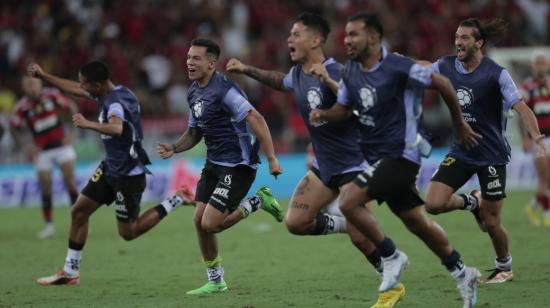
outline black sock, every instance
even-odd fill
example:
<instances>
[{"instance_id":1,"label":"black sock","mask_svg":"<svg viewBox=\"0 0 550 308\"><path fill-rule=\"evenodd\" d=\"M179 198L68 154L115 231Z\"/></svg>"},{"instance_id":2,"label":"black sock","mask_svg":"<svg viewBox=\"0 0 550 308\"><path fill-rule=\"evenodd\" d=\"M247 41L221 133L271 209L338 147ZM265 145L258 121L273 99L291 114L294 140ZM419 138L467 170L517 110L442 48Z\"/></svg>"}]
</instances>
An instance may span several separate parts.
<instances>
[{"instance_id":1,"label":"black sock","mask_svg":"<svg viewBox=\"0 0 550 308\"><path fill-rule=\"evenodd\" d=\"M381 267L382 263L381 256L378 250L374 250L374 251L367 255L366 256L366 257L368 260L378 272L381 272L382 266Z\"/></svg>"},{"instance_id":2,"label":"black sock","mask_svg":"<svg viewBox=\"0 0 550 308\"><path fill-rule=\"evenodd\" d=\"M168 214L166 210L162 204L158 204L160 205L155 206L155 208L154 208L157 212L159 216L159 219L162 219Z\"/></svg>"},{"instance_id":3,"label":"black sock","mask_svg":"<svg viewBox=\"0 0 550 308\"><path fill-rule=\"evenodd\" d=\"M392 256L395 252L396 251L396 247L392 240L389 237L385 236L383 241L379 244L377 245L377 249L382 257L385 258Z\"/></svg>"},{"instance_id":4,"label":"black sock","mask_svg":"<svg viewBox=\"0 0 550 308\"><path fill-rule=\"evenodd\" d=\"M464 266L464 265L460 258L460 254L455 250L453 250L451 254L441 260L442 265L446 267L449 272L452 272L456 270L461 270Z\"/></svg>"},{"instance_id":5,"label":"black sock","mask_svg":"<svg viewBox=\"0 0 550 308\"><path fill-rule=\"evenodd\" d=\"M42 210L44 219L46 223L48 223L52 222L52 197L53 196L49 195L42 194L41 198L42 200Z\"/></svg>"},{"instance_id":6,"label":"black sock","mask_svg":"<svg viewBox=\"0 0 550 308\"><path fill-rule=\"evenodd\" d=\"M73 241L69 239L68 242L68 247L69 249L78 250L78 251L83 249L85 243L78 243Z\"/></svg>"},{"instance_id":7,"label":"black sock","mask_svg":"<svg viewBox=\"0 0 550 308\"><path fill-rule=\"evenodd\" d=\"M312 235L320 235L325 234L326 229L328 224L329 216L324 213L318 213L315 219L315 227L311 234Z\"/></svg>"}]
</instances>

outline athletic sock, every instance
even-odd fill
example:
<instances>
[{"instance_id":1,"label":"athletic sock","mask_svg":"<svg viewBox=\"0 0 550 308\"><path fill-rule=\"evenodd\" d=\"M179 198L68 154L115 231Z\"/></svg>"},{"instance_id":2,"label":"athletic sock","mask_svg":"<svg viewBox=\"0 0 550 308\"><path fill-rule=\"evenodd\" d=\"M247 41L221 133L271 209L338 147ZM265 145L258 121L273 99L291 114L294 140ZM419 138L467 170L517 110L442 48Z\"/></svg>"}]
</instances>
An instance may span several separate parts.
<instances>
[{"instance_id":1,"label":"athletic sock","mask_svg":"<svg viewBox=\"0 0 550 308\"><path fill-rule=\"evenodd\" d=\"M169 213L178 206L184 201L182 197L178 195L174 195L164 200L159 204L155 207L155 209L159 215L160 219L164 218Z\"/></svg>"},{"instance_id":2,"label":"athletic sock","mask_svg":"<svg viewBox=\"0 0 550 308\"><path fill-rule=\"evenodd\" d=\"M465 270L465 266L460 257L460 254L455 250L453 250L451 254L441 260L442 265L444 265L450 273L452 277L456 280L463 278Z\"/></svg>"},{"instance_id":3,"label":"athletic sock","mask_svg":"<svg viewBox=\"0 0 550 308\"><path fill-rule=\"evenodd\" d=\"M379 244L377 245L377 249L383 259L391 258L396 252L396 247L392 240L389 237L385 236L383 241Z\"/></svg>"},{"instance_id":4,"label":"athletic sock","mask_svg":"<svg viewBox=\"0 0 550 308\"><path fill-rule=\"evenodd\" d=\"M69 246L63 269L64 272L70 275L75 276L79 274L80 267L82 255L82 252L84 245L83 243L77 243L69 240Z\"/></svg>"},{"instance_id":5,"label":"athletic sock","mask_svg":"<svg viewBox=\"0 0 550 308\"><path fill-rule=\"evenodd\" d=\"M346 221L344 217L326 214L321 212L316 215L315 221L315 226L313 232L312 230L312 235L322 235L338 233L347 233Z\"/></svg>"},{"instance_id":6,"label":"athletic sock","mask_svg":"<svg viewBox=\"0 0 550 308\"><path fill-rule=\"evenodd\" d=\"M463 200L463 210L468 210L472 211L476 209L479 205L477 203L477 199L473 196L469 194L461 194L459 195Z\"/></svg>"},{"instance_id":7,"label":"athletic sock","mask_svg":"<svg viewBox=\"0 0 550 308\"><path fill-rule=\"evenodd\" d=\"M495 268L503 271L510 271L512 267L512 259L511 255L508 255L507 257L503 259L495 258Z\"/></svg>"},{"instance_id":8,"label":"athletic sock","mask_svg":"<svg viewBox=\"0 0 550 308\"><path fill-rule=\"evenodd\" d=\"M207 274L208 280L209 282L218 283L223 283L224 281L224 269L222 265L221 266L222 259L219 255L213 260L209 261L205 260L204 263L207 268Z\"/></svg>"},{"instance_id":9,"label":"athletic sock","mask_svg":"<svg viewBox=\"0 0 550 308\"><path fill-rule=\"evenodd\" d=\"M253 195L253 196L243 199L239 205L239 209L244 217L246 218L247 217L252 213L256 211L260 208L262 203L262 199L258 196L257 195Z\"/></svg>"},{"instance_id":10,"label":"athletic sock","mask_svg":"<svg viewBox=\"0 0 550 308\"><path fill-rule=\"evenodd\" d=\"M382 273L383 269L383 265L382 261L381 256L378 250L377 249L370 253L371 254L366 255L367 260L369 261L376 270L378 273Z\"/></svg>"},{"instance_id":11,"label":"athletic sock","mask_svg":"<svg viewBox=\"0 0 550 308\"><path fill-rule=\"evenodd\" d=\"M50 195L42 195L42 207L43 217L46 223L51 223L52 221L52 196Z\"/></svg>"},{"instance_id":12,"label":"athletic sock","mask_svg":"<svg viewBox=\"0 0 550 308\"><path fill-rule=\"evenodd\" d=\"M536 200L538 204L540 204L545 212L550 211L550 202L548 196L545 194L539 194L536 196Z\"/></svg>"}]
</instances>

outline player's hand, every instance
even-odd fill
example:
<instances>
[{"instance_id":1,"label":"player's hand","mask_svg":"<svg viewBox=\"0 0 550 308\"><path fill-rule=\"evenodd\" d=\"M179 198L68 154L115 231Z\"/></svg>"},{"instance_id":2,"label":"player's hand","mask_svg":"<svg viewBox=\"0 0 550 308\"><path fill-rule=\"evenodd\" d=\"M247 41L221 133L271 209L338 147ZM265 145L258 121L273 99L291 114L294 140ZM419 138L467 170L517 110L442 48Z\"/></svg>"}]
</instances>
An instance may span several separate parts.
<instances>
[{"instance_id":1,"label":"player's hand","mask_svg":"<svg viewBox=\"0 0 550 308\"><path fill-rule=\"evenodd\" d=\"M32 77L38 78L42 78L42 77L44 74L44 72L42 68L38 64L34 63L33 63L28 66L27 71L28 75Z\"/></svg>"},{"instance_id":2,"label":"player's hand","mask_svg":"<svg viewBox=\"0 0 550 308\"><path fill-rule=\"evenodd\" d=\"M272 159L268 159L269 164L270 174L273 175L276 180L278 176L283 173L283 170L277 159L278 158L270 158Z\"/></svg>"},{"instance_id":3,"label":"player's hand","mask_svg":"<svg viewBox=\"0 0 550 308\"><path fill-rule=\"evenodd\" d=\"M236 73L244 73L246 67L247 66L240 61L234 58L231 58L228 62L226 66L226 70L229 72Z\"/></svg>"},{"instance_id":4,"label":"player's hand","mask_svg":"<svg viewBox=\"0 0 550 308\"><path fill-rule=\"evenodd\" d=\"M309 120L311 125L318 125L322 120L323 113L324 111L320 109L312 109L309 115Z\"/></svg>"},{"instance_id":5,"label":"player's hand","mask_svg":"<svg viewBox=\"0 0 550 308\"><path fill-rule=\"evenodd\" d=\"M320 80L321 82L326 83L330 78L325 66L321 63L317 63L312 65L308 73L311 74Z\"/></svg>"},{"instance_id":6,"label":"player's hand","mask_svg":"<svg viewBox=\"0 0 550 308\"><path fill-rule=\"evenodd\" d=\"M76 127L81 128L89 128L89 122L81 113L77 113L72 116L73 125Z\"/></svg>"},{"instance_id":7,"label":"player's hand","mask_svg":"<svg viewBox=\"0 0 550 308\"><path fill-rule=\"evenodd\" d=\"M163 159L167 159L171 157L175 154L173 150L173 146L171 144L167 144L159 143L157 146L157 152Z\"/></svg>"},{"instance_id":8,"label":"player's hand","mask_svg":"<svg viewBox=\"0 0 550 308\"><path fill-rule=\"evenodd\" d=\"M462 144L468 149L474 148L474 147L478 145L478 140L483 139L482 135L481 135L477 133L470 127L468 123L463 120L459 125L457 129L457 139L458 143Z\"/></svg>"},{"instance_id":9,"label":"player's hand","mask_svg":"<svg viewBox=\"0 0 550 308\"><path fill-rule=\"evenodd\" d=\"M534 139L537 146L537 151L536 156L537 158L541 157L545 157L548 155L548 151L546 145L544 141L545 137L544 135L540 135Z\"/></svg>"}]
</instances>

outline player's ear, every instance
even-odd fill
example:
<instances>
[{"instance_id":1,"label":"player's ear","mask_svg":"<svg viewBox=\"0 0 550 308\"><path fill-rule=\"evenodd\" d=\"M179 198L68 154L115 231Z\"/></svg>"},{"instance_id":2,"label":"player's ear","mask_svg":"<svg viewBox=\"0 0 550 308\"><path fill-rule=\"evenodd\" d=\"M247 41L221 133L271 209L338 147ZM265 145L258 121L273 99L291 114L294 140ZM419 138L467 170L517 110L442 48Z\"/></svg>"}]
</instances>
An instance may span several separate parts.
<instances>
[{"instance_id":1,"label":"player's ear","mask_svg":"<svg viewBox=\"0 0 550 308\"><path fill-rule=\"evenodd\" d=\"M215 69L217 63L217 59L216 59L213 57L211 57L209 63L208 62L208 67L210 70Z\"/></svg>"}]
</instances>

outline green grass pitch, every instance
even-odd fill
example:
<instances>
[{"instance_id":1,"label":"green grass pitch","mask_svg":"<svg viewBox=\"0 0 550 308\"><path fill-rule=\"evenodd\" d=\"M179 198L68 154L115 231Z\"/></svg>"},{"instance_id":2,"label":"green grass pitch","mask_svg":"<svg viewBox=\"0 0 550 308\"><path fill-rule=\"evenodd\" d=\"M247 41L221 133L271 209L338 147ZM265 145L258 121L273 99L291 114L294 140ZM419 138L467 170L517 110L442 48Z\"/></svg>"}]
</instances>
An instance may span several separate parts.
<instances>
[{"instance_id":1,"label":"green grass pitch","mask_svg":"<svg viewBox=\"0 0 550 308\"><path fill-rule=\"evenodd\" d=\"M219 235L220 253L224 260L226 280L230 289L228 293L205 296L187 296L184 292L202 285L206 280L193 226L193 208L181 208L171 214L151 232L132 242L124 242L117 234L113 208L102 208L95 213L91 220L91 233L85 247L81 272L81 285L45 287L35 284L36 277L52 274L61 266L66 253L69 208L55 209L56 237L46 240L39 240L34 236L40 228L40 209L0 209L0 307L247 307L369 307L376 301L379 279L370 265L351 244L346 235L311 237L294 236L264 212L255 213L251 217ZM478 307L550 307L550 228L534 227L529 224L523 210L531 194L510 191L504 210L503 221L508 231L516 279L512 282L498 285L481 285L478 290ZM385 231L409 257L411 263L401 278L408 291L403 301L396 307L462 307L455 283L436 257L417 239L406 230L384 205L374 210ZM464 212L456 212L433 217L442 225L467 264L484 270L494 267L494 253L488 236L480 232L471 214Z\"/></svg>"}]
</instances>

